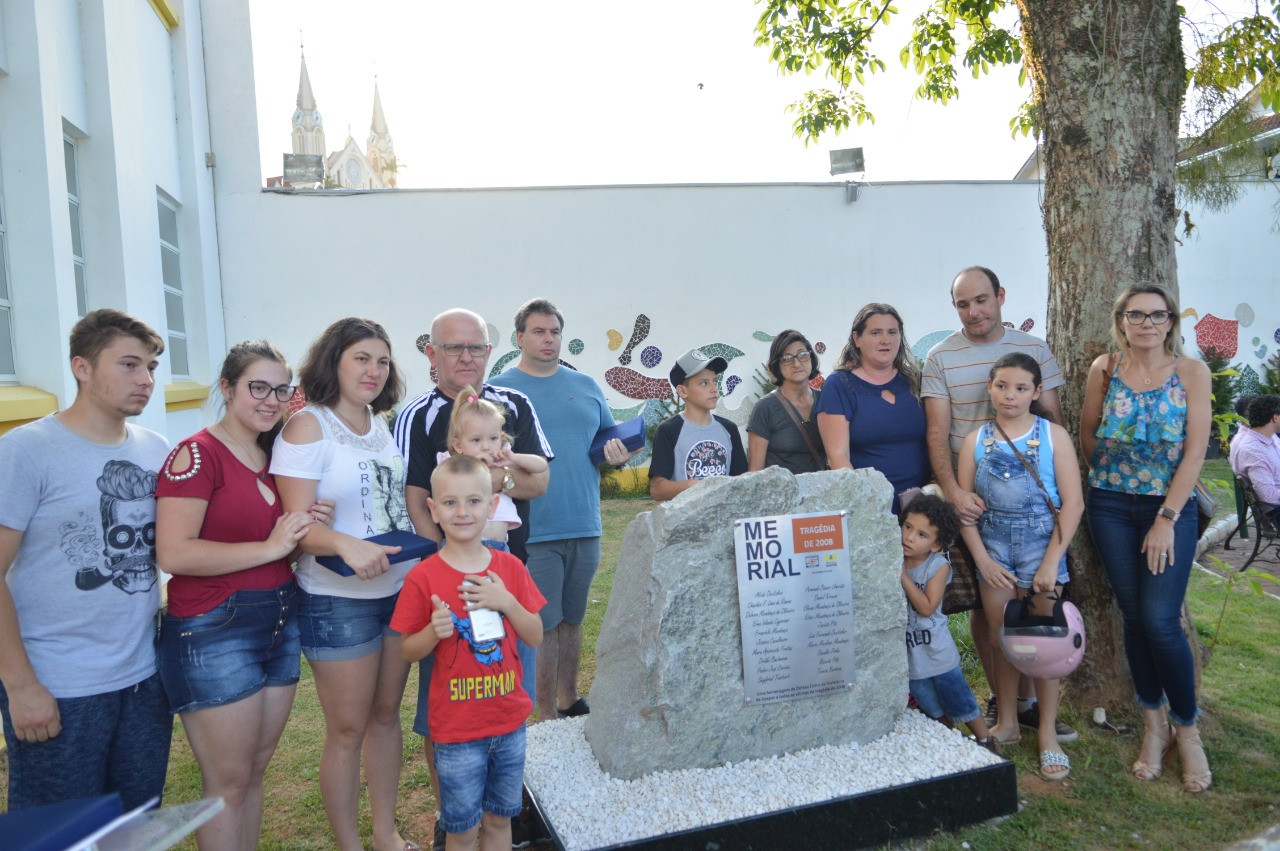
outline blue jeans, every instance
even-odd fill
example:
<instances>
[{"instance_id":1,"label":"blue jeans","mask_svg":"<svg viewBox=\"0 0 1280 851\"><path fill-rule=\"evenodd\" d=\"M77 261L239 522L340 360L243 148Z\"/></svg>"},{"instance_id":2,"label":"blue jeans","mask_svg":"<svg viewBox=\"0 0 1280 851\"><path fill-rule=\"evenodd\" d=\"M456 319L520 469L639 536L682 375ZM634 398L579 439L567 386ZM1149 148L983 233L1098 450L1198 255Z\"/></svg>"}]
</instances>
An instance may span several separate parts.
<instances>
[{"instance_id":1,"label":"blue jeans","mask_svg":"<svg viewBox=\"0 0 1280 851\"><path fill-rule=\"evenodd\" d=\"M1179 725L1194 724L1198 715L1192 651L1181 628L1180 615L1198 540L1196 504L1193 497L1182 509L1175 527L1174 560L1159 576L1151 573L1140 547L1165 499L1158 495L1137 495L1092 488L1088 490L1085 513L1093 541L1102 559L1123 618L1125 648L1138 702L1143 708L1158 709L1168 702L1170 718Z\"/></svg>"},{"instance_id":2,"label":"blue jeans","mask_svg":"<svg viewBox=\"0 0 1280 851\"><path fill-rule=\"evenodd\" d=\"M126 812L163 793L173 725L159 674L154 674L147 679L123 689L85 697L57 699L62 728L59 735L40 744L18 740L10 719L7 693L0 686L0 708L4 716L4 733L8 750L9 772L8 809L12 811L114 792L119 793Z\"/></svg>"},{"instance_id":3,"label":"blue jeans","mask_svg":"<svg viewBox=\"0 0 1280 851\"><path fill-rule=\"evenodd\" d=\"M954 723L967 723L977 718L981 713L973 693L964 677L961 668L957 666L949 671L932 677L909 680L909 690L923 713L935 721L945 715Z\"/></svg>"},{"instance_id":4,"label":"blue jeans","mask_svg":"<svg viewBox=\"0 0 1280 851\"><path fill-rule=\"evenodd\" d=\"M522 723L515 731L507 734L458 743L434 743L436 766L440 781L441 825L448 834L464 833L479 824L483 813L509 818L519 815L522 808L523 771L525 759L525 727Z\"/></svg>"}]
</instances>

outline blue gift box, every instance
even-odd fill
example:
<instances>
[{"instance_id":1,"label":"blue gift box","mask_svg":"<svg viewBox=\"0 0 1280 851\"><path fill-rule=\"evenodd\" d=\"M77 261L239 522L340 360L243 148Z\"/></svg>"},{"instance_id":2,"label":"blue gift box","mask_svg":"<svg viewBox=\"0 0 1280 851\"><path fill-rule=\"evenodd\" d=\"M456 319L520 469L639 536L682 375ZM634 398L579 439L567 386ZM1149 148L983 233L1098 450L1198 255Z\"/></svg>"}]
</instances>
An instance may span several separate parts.
<instances>
[{"instance_id":1,"label":"blue gift box","mask_svg":"<svg viewBox=\"0 0 1280 851\"><path fill-rule=\"evenodd\" d=\"M364 540L377 544L387 546L399 546L403 549L398 553L388 556L388 561L393 564L411 559L419 560L435 553L438 548L437 543L424 537L405 531L393 531L373 536ZM318 556L316 562L342 576L354 576L356 572L337 555Z\"/></svg>"},{"instance_id":2,"label":"blue gift box","mask_svg":"<svg viewBox=\"0 0 1280 851\"><path fill-rule=\"evenodd\" d=\"M604 461L604 446L610 440L615 438L620 439L629 451L634 452L642 448L645 443L645 425L642 417L637 417L625 422L598 432L589 450L589 456L593 463L599 464Z\"/></svg>"}]
</instances>

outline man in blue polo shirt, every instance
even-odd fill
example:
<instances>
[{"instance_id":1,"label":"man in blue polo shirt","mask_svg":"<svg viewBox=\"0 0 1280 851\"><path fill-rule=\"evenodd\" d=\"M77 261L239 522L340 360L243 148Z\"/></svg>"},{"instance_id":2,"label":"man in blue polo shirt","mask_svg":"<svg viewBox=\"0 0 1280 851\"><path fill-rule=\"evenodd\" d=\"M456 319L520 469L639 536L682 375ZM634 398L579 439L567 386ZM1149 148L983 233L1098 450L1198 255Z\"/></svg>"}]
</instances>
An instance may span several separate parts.
<instances>
[{"instance_id":1,"label":"man in blue polo shirt","mask_svg":"<svg viewBox=\"0 0 1280 851\"><path fill-rule=\"evenodd\" d=\"M493 379L493 384L513 388L530 398L554 454L546 494L531 502L527 568L547 601L541 612L545 637L536 659L536 690L539 715L541 719L588 714L587 700L578 695L578 672L582 642L582 627L590 586L600 560L601 522L599 500L600 473L589 457L590 446L599 431L614 425L612 414L597 383L591 377L559 363L564 317L547 299L534 299L524 304L515 315L515 331L521 355L517 365ZM619 467L631 456L621 441L614 439L605 445L605 461Z\"/></svg>"}]
</instances>

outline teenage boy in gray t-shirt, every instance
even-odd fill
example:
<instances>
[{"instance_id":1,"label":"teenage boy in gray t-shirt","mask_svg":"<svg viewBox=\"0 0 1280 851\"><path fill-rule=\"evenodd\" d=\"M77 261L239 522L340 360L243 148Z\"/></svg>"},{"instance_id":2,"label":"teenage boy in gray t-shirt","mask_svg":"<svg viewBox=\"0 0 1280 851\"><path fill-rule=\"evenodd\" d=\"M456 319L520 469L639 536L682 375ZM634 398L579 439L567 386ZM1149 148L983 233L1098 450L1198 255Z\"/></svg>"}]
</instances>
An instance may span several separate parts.
<instances>
[{"instance_id":1,"label":"teenage boy in gray t-shirt","mask_svg":"<svg viewBox=\"0 0 1280 851\"><path fill-rule=\"evenodd\" d=\"M80 319L71 332L71 368L78 385L77 397L67 409L0 436L0 576L0 698L9 763L8 808L14 810L117 791L128 810L163 792L172 728L154 654L159 588L155 559L155 477L169 450L165 437L125 421L141 413L152 393L163 341L148 325L115 310L97 310Z\"/></svg>"},{"instance_id":2,"label":"teenage boy in gray t-shirt","mask_svg":"<svg viewBox=\"0 0 1280 851\"><path fill-rule=\"evenodd\" d=\"M670 382L686 406L681 413L661 423L655 433L649 471L651 497L657 501L668 501L705 478L715 476L737 476L747 471L747 461L737 424L713 413L718 400L717 375L727 369L727 361L720 357L711 358L696 347L681 357L670 372Z\"/></svg>"}]
</instances>

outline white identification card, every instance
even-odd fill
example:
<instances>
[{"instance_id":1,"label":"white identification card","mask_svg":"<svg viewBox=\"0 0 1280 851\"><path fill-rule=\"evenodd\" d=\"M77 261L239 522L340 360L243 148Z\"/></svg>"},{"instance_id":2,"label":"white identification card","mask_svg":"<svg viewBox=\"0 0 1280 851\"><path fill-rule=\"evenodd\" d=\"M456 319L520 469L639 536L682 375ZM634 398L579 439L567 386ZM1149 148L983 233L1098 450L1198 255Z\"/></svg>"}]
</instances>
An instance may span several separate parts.
<instances>
[{"instance_id":1,"label":"white identification card","mask_svg":"<svg viewBox=\"0 0 1280 851\"><path fill-rule=\"evenodd\" d=\"M499 641L505 637L505 629L501 613L491 609L481 607L469 610L469 615L473 640L477 642ZM479 584L473 580L466 580L472 584Z\"/></svg>"}]
</instances>

